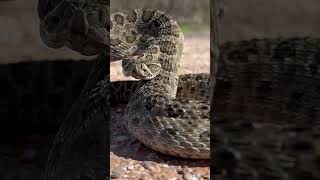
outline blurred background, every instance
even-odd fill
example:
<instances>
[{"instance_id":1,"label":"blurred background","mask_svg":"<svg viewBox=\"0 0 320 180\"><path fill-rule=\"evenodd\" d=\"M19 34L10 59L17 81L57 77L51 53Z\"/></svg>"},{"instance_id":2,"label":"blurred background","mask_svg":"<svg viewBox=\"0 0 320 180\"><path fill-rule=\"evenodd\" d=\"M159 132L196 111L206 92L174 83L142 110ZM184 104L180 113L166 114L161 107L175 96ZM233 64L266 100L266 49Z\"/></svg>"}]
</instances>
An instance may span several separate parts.
<instances>
[{"instance_id":1,"label":"blurred background","mask_svg":"<svg viewBox=\"0 0 320 180\"><path fill-rule=\"evenodd\" d=\"M320 1L316 0L297 0L293 1L289 0L243 0L239 1L227 0L221 0L225 11L221 23L220 37L222 41L221 42L255 38L280 37L306 36L319 37L320 35L320 22L318 19L320 16L319 6L320 8Z\"/></svg>"},{"instance_id":2,"label":"blurred background","mask_svg":"<svg viewBox=\"0 0 320 180\"><path fill-rule=\"evenodd\" d=\"M188 33L194 31L209 31L210 16L209 9L210 4L210 0L196 0L198 1L192 0L151 0L153 1L147 0L111 0L111 13L118 11L129 9L136 9L134 8L147 9L160 10L166 12L172 16L178 21L181 28L184 33Z\"/></svg>"}]
</instances>

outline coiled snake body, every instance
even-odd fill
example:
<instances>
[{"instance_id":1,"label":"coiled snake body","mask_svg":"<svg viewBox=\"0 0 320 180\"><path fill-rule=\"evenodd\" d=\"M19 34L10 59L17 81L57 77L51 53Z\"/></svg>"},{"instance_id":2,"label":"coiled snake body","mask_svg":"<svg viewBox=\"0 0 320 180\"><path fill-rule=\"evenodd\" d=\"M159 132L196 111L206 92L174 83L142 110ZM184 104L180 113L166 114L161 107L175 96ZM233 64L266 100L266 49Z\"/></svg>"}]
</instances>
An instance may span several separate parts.
<instances>
[{"instance_id":1,"label":"coiled snake body","mask_svg":"<svg viewBox=\"0 0 320 180\"><path fill-rule=\"evenodd\" d=\"M102 15L109 12L108 1L74 1L60 0L55 3L43 0L39 5L40 27L42 38L47 45L56 48L65 45L86 55L101 53L78 102L76 102L59 131L49 157L47 169L47 179L105 179L108 163L105 157L108 147L108 136L109 102L125 96L111 96L110 88L116 90L121 88L110 84L108 75L109 52L112 60L123 60L124 74L141 79L128 104L125 117L127 126L130 132L146 145L160 152L188 158L209 158L209 111L208 100L209 84L208 75L186 75L178 79L177 73L182 47L182 36L176 22L163 13L156 11L128 11L111 15L111 22ZM214 102L215 108L213 112L216 118L212 121L215 125L211 136L214 141L213 157L215 160L213 172L217 179L319 179L319 129L320 105L319 64L320 44L319 39L309 38L288 38L286 39L265 39L227 43L221 47L221 58L216 79ZM110 44L110 49L106 48Z\"/></svg>"},{"instance_id":2,"label":"coiled snake body","mask_svg":"<svg viewBox=\"0 0 320 180\"><path fill-rule=\"evenodd\" d=\"M126 75L141 79L127 106L125 116L126 126L130 132L147 146L163 153L186 158L208 159L210 150L209 109L209 78L208 74L188 75L181 76L180 81L177 73L182 53L183 36L176 22L170 17L162 12L149 10L133 10L113 14L109 27L102 17L107 7L102 3L100 7L91 12L88 4L75 3L71 1L60 1L52 10L47 12L41 19L40 28L42 40L49 46L55 48L65 45L86 55L94 54L98 49L101 53L90 75L80 98L71 109L65 121L62 125L57 135L49 157L47 169L47 179L56 179L79 176L99 179L106 176L101 169L107 164L104 155L107 151L107 128L109 100L111 95L110 88L117 89L109 83L108 57L109 49L99 49L99 47L110 46L110 61L123 60L123 70ZM105 36L109 34L104 31L98 31L110 28L110 41ZM52 2L46 2L47 8ZM39 4L40 12L43 7ZM71 10L71 15L66 13Z\"/></svg>"},{"instance_id":3,"label":"coiled snake body","mask_svg":"<svg viewBox=\"0 0 320 180\"><path fill-rule=\"evenodd\" d=\"M176 22L165 14L158 11L138 10L134 10L121 13L116 13L111 16L111 40L110 53L111 59L123 59L124 73L142 80L128 103L125 115L126 124L130 132L146 145L160 152L187 158L193 158L202 159L209 158L209 121L208 116L209 112L208 93L209 88L208 79L208 75L188 75L181 79L179 92L181 98L173 100L176 96L178 85L178 71L182 50L183 36ZM197 98L195 92L190 91L191 87L195 88L196 83L199 93ZM186 103L187 99L194 100L192 103ZM184 81L188 81L189 88L185 85ZM202 90L202 97L200 94Z\"/></svg>"}]
</instances>

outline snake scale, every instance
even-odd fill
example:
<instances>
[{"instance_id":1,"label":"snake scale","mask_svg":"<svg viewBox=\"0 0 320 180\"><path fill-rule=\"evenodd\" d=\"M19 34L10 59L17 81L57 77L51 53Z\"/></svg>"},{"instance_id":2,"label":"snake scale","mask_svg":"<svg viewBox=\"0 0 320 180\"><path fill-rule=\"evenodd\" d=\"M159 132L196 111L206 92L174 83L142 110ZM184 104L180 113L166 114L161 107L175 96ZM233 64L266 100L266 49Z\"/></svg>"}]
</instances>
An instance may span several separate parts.
<instances>
[{"instance_id":1,"label":"snake scale","mask_svg":"<svg viewBox=\"0 0 320 180\"><path fill-rule=\"evenodd\" d=\"M201 137L192 142L204 141L207 147L209 134L208 107L209 78L206 74L181 76L178 83L176 72L179 61L180 45L182 37L175 21L158 11L129 11L115 14L109 19L109 1L95 0L40 0L38 8L41 36L45 44L54 48L66 46L83 54L90 55L100 53L77 100L70 109L58 132L49 156L46 172L46 179L106 179L109 164L106 158L109 142L108 136L109 132L108 126L110 103L130 98L126 112L126 120L129 131L148 146L161 152L184 157L191 157L194 153L196 158L208 157L208 148L203 151L193 147L199 147L205 144L184 143L182 147L189 147L187 152L180 151L178 143L186 139L181 138L176 141L171 137L179 137L174 130L179 128L173 122L180 122L180 126L189 131L199 128L203 134L196 132ZM213 154L214 160L214 178L221 179L319 179L319 95L319 70L320 40L311 38L261 39L228 43L221 47L221 58L216 79L214 102L214 128L211 134L214 144ZM109 61L123 59L124 72L141 80L137 82L130 82L124 85L120 82L109 83ZM121 21L143 22L146 24L126 27L125 32L136 36L125 34L117 36L109 35ZM167 138L148 141L160 125L168 129L158 133ZM139 46L123 44L112 37L126 37L128 42L138 42ZM126 94L111 94L128 86L137 89ZM141 134L141 123L129 123L141 118L146 128L145 134ZM167 62L172 54L178 60L170 67ZM208 119L196 125L192 120ZM159 41L159 37L163 37L166 41ZM168 83L178 85L168 87ZM138 32L126 30L132 28ZM173 70L172 75L167 69ZM205 124L206 130L200 124ZM169 140L171 146L166 146ZM136 12L136 19L132 18ZM110 52L112 58L108 60Z\"/></svg>"}]
</instances>

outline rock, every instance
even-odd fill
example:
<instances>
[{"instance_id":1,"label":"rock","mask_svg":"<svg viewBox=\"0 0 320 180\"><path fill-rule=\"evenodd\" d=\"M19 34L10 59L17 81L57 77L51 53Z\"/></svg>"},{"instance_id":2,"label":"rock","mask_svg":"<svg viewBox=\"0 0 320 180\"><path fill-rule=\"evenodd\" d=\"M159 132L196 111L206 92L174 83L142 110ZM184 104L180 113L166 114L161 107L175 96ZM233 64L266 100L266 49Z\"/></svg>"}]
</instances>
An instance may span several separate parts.
<instances>
[{"instance_id":1,"label":"rock","mask_svg":"<svg viewBox=\"0 0 320 180\"><path fill-rule=\"evenodd\" d=\"M187 180L198 180L198 179L195 175L188 173L187 172L184 176L184 179Z\"/></svg>"},{"instance_id":2,"label":"rock","mask_svg":"<svg viewBox=\"0 0 320 180\"><path fill-rule=\"evenodd\" d=\"M124 173L125 172L125 168L123 167L118 167L116 168L112 171L110 176L111 176L112 179L116 179L121 177Z\"/></svg>"}]
</instances>

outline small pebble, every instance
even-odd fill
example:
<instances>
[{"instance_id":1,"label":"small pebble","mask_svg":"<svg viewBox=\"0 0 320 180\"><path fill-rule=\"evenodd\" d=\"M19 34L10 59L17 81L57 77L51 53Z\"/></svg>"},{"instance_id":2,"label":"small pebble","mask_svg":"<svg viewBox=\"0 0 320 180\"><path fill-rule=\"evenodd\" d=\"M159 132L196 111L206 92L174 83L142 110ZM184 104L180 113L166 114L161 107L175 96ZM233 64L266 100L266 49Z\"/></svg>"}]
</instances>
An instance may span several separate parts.
<instances>
[{"instance_id":1,"label":"small pebble","mask_svg":"<svg viewBox=\"0 0 320 180\"><path fill-rule=\"evenodd\" d=\"M183 169L177 169L177 174L184 174L184 173Z\"/></svg>"},{"instance_id":2,"label":"small pebble","mask_svg":"<svg viewBox=\"0 0 320 180\"><path fill-rule=\"evenodd\" d=\"M168 168L170 166L167 164L163 164L162 167L164 168Z\"/></svg>"},{"instance_id":3,"label":"small pebble","mask_svg":"<svg viewBox=\"0 0 320 180\"><path fill-rule=\"evenodd\" d=\"M126 168L129 170L133 170L134 168L134 166L132 165L130 165Z\"/></svg>"},{"instance_id":4,"label":"small pebble","mask_svg":"<svg viewBox=\"0 0 320 180\"><path fill-rule=\"evenodd\" d=\"M152 165L151 166L150 162L146 161L142 161L144 162L141 162L141 165L146 169L150 170Z\"/></svg>"},{"instance_id":5,"label":"small pebble","mask_svg":"<svg viewBox=\"0 0 320 180\"><path fill-rule=\"evenodd\" d=\"M187 180L198 180L198 178L196 176L189 173L188 173L184 175L184 179Z\"/></svg>"},{"instance_id":6,"label":"small pebble","mask_svg":"<svg viewBox=\"0 0 320 180\"><path fill-rule=\"evenodd\" d=\"M138 171L140 171L140 172L146 169L142 166L138 166Z\"/></svg>"},{"instance_id":7,"label":"small pebble","mask_svg":"<svg viewBox=\"0 0 320 180\"><path fill-rule=\"evenodd\" d=\"M111 178L114 179L120 178L124 173L125 171L123 167L117 167L119 168L115 168L111 173Z\"/></svg>"}]
</instances>

